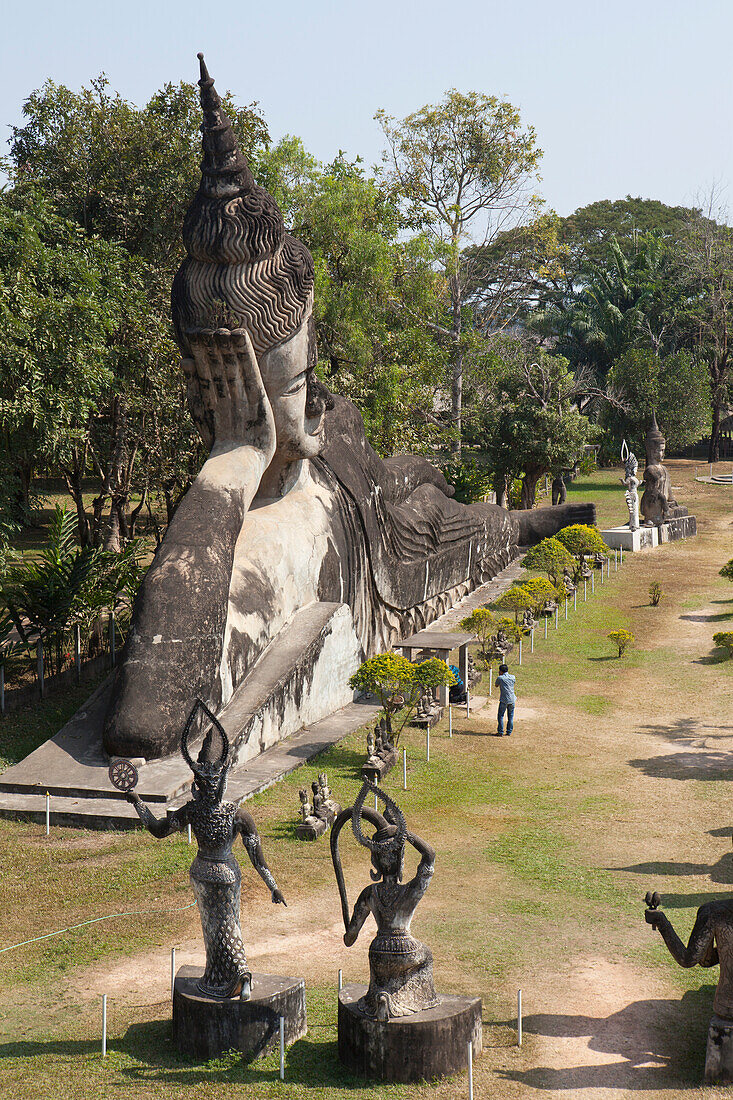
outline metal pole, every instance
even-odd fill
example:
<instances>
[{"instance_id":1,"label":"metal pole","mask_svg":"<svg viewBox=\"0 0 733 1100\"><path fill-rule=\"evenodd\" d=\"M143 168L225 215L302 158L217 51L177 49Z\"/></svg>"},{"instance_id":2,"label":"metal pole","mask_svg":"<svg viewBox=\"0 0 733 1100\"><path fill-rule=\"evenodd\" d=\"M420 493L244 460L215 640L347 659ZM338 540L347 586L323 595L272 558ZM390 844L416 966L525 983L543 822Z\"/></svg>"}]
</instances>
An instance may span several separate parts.
<instances>
[{"instance_id":1,"label":"metal pole","mask_svg":"<svg viewBox=\"0 0 733 1100\"><path fill-rule=\"evenodd\" d=\"M473 1077L473 1046L472 1041L468 1041L467 1046L468 1074L468 1094L469 1100L474 1100Z\"/></svg>"},{"instance_id":2,"label":"metal pole","mask_svg":"<svg viewBox=\"0 0 733 1100\"><path fill-rule=\"evenodd\" d=\"M77 683L80 682L81 676L81 651L80 630L80 626L77 622L74 629L74 657Z\"/></svg>"},{"instance_id":3,"label":"metal pole","mask_svg":"<svg viewBox=\"0 0 733 1100\"><path fill-rule=\"evenodd\" d=\"M343 973L342 969L338 969L338 990L341 991L343 987Z\"/></svg>"},{"instance_id":4,"label":"metal pole","mask_svg":"<svg viewBox=\"0 0 733 1100\"><path fill-rule=\"evenodd\" d=\"M595 589L594 579L595 575L593 571L591 574L592 590L592 594L594 594L594 587Z\"/></svg>"},{"instance_id":5,"label":"metal pole","mask_svg":"<svg viewBox=\"0 0 733 1100\"><path fill-rule=\"evenodd\" d=\"M452 706L449 702L448 708L449 714L449 738L452 738Z\"/></svg>"},{"instance_id":6,"label":"metal pole","mask_svg":"<svg viewBox=\"0 0 733 1100\"><path fill-rule=\"evenodd\" d=\"M470 693L467 685L466 688L466 718L470 717Z\"/></svg>"},{"instance_id":7,"label":"metal pole","mask_svg":"<svg viewBox=\"0 0 733 1100\"><path fill-rule=\"evenodd\" d=\"M522 1045L522 990L519 988L517 998L517 1045L521 1047Z\"/></svg>"},{"instance_id":8,"label":"metal pole","mask_svg":"<svg viewBox=\"0 0 733 1100\"><path fill-rule=\"evenodd\" d=\"M46 795L46 814L45 833L46 837L50 835L50 794L47 790Z\"/></svg>"},{"instance_id":9,"label":"metal pole","mask_svg":"<svg viewBox=\"0 0 733 1100\"><path fill-rule=\"evenodd\" d=\"M37 644L37 676L39 684L40 697L43 698L44 694L44 669L43 646L40 638Z\"/></svg>"},{"instance_id":10,"label":"metal pole","mask_svg":"<svg viewBox=\"0 0 733 1100\"><path fill-rule=\"evenodd\" d=\"M187 827L188 843L191 844L192 842L192 835L191 824L189 823Z\"/></svg>"},{"instance_id":11,"label":"metal pole","mask_svg":"<svg viewBox=\"0 0 733 1100\"><path fill-rule=\"evenodd\" d=\"M102 997L102 1057L106 1057L107 1051L107 996L105 993Z\"/></svg>"},{"instance_id":12,"label":"metal pole","mask_svg":"<svg viewBox=\"0 0 733 1100\"><path fill-rule=\"evenodd\" d=\"M548 629L548 615L544 615L544 638L547 639Z\"/></svg>"},{"instance_id":13,"label":"metal pole","mask_svg":"<svg viewBox=\"0 0 733 1100\"><path fill-rule=\"evenodd\" d=\"M577 587L574 591L574 611L577 610Z\"/></svg>"},{"instance_id":14,"label":"metal pole","mask_svg":"<svg viewBox=\"0 0 733 1100\"><path fill-rule=\"evenodd\" d=\"M584 578L584 602L588 601L587 600L587 578Z\"/></svg>"},{"instance_id":15,"label":"metal pole","mask_svg":"<svg viewBox=\"0 0 733 1100\"><path fill-rule=\"evenodd\" d=\"M405 747L403 747L403 789L407 791L407 751Z\"/></svg>"},{"instance_id":16,"label":"metal pole","mask_svg":"<svg viewBox=\"0 0 733 1100\"><path fill-rule=\"evenodd\" d=\"M618 551L616 548L614 551L614 571L618 571Z\"/></svg>"},{"instance_id":17,"label":"metal pole","mask_svg":"<svg viewBox=\"0 0 733 1100\"><path fill-rule=\"evenodd\" d=\"M489 665L489 697L492 697L493 685L493 666Z\"/></svg>"},{"instance_id":18,"label":"metal pole","mask_svg":"<svg viewBox=\"0 0 733 1100\"><path fill-rule=\"evenodd\" d=\"M555 625L556 631L559 627L559 609L560 608L556 607L555 612Z\"/></svg>"},{"instance_id":19,"label":"metal pole","mask_svg":"<svg viewBox=\"0 0 733 1100\"><path fill-rule=\"evenodd\" d=\"M565 599L564 606L564 616L566 622L568 618L568 601L567 594Z\"/></svg>"},{"instance_id":20,"label":"metal pole","mask_svg":"<svg viewBox=\"0 0 733 1100\"><path fill-rule=\"evenodd\" d=\"M531 653L535 652L534 651L534 627L533 627L530 633L531 645Z\"/></svg>"},{"instance_id":21,"label":"metal pole","mask_svg":"<svg viewBox=\"0 0 733 1100\"><path fill-rule=\"evenodd\" d=\"M522 663L522 639L520 636L519 641L519 664L521 667Z\"/></svg>"},{"instance_id":22,"label":"metal pole","mask_svg":"<svg viewBox=\"0 0 733 1100\"><path fill-rule=\"evenodd\" d=\"M171 1000L173 1001L174 994L175 974L175 960L176 950L174 946L171 950L170 972L171 994Z\"/></svg>"},{"instance_id":23,"label":"metal pole","mask_svg":"<svg viewBox=\"0 0 733 1100\"><path fill-rule=\"evenodd\" d=\"M604 582L604 564L602 560L601 562L600 577L601 584L605 583Z\"/></svg>"},{"instance_id":24,"label":"metal pole","mask_svg":"<svg viewBox=\"0 0 733 1100\"><path fill-rule=\"evenodd\" d=\"M620 564L623 565L623 545L620 549Z\"/></svg>"},{"instance_id":25,"label":"metal pole","mask_svg":"<svg viewBox=\"0 0 733 1100\"><path fill-rule=\"evenodd\" d=\"M281 1015L279 1019L280 1039L280 1080L284 1081L285 1077L285 1018Z\"/></svg>"},{"instance_id":26,"label":"metal pole","mask_svg":"<svg viewBox=\"0 0 733 1100\"><path fill-rule=\"evenodd\" d=\"M430 762L430 729L429 724L426 728L426 762ZM375 803L375 810L376 808L376 801Z\"/></svg>"}]
</instances>

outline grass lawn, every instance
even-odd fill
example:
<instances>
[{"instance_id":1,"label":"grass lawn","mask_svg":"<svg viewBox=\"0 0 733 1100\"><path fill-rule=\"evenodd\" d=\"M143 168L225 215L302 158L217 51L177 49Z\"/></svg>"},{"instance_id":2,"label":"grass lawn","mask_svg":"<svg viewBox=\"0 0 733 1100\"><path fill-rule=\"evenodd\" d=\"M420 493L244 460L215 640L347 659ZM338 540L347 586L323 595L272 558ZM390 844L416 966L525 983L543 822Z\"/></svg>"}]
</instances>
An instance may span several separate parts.
<instances>
[{"instance_id":1,"label":"grass lawn","mask_svg":"<svg viewBox=\"0 0 733 1100\"><path fill-rule=\"evenodd\" d=\"M476 1098L554 1095L688 1097L699 1091L716 971L678 969L643 918L645 891L655 887L681 936L686 939L700 903L730 890L733 873L729 800L724 780L733 777L733 723L729 714L733 666L714 650L711 636L733 617L733 588L716 573L730 555L733 490L694 483L694 462L669 462L674 484L699 519L698 538L624 559L624 566L583 602L518 665L515 736L497 739L493 707L454 716L454 737L448 738L446 721L432 733L429 765L422 732L408 729L408 791L401 791L401 769L395 769L385 784L399 799L411 828L439 851L434 882L416 914L413 931L434 950L436 983L442 991L479 993L484 1001L484 1053L475 1066ZM294 839L299 787L325 768L337 800L348 805L357 791L364 736L355 735L251 802L269 861L289 904L275 908L251 869L244 868L242 923L253 969L306 977L310 1032L287 1052L285 1084L279 1082L275 1057L245 1067L235 1056L201 1066L178 1057L170 1040L169 952L175 945L180 963L200 961L203 948L187 877L192 852L185 839L54 829L48 840L39 826L0 821L3 933L0 947L105 914L138 911L5 953L0 978L0 1095L11 1097L253 1097L421 1097L450 1098L468 1095L465 1077L416 1086L365 1085L342 1072L336 1053L336 977L342 967L345 981L366 980L371 921L351 950L343 946L339 902L326 841L302 844ZM594 499L600 526L622 523L625 507L618 469L575 481L568 500ZM63 713L38 712L25 728L19 719L0 747L5 759L14 759L19 738L30 746ZM351 901L368 881L368 861L344 832L342 850ZM636 645L620 660L605 634L621 626L634 631ZM100 999L109 996L109 1057L99 1056ZM524 1045L515 1046L517 989L524 991ZM665 589L659 608L649 606L647 587L658 578Z\"/></svg>"}]
</instances>

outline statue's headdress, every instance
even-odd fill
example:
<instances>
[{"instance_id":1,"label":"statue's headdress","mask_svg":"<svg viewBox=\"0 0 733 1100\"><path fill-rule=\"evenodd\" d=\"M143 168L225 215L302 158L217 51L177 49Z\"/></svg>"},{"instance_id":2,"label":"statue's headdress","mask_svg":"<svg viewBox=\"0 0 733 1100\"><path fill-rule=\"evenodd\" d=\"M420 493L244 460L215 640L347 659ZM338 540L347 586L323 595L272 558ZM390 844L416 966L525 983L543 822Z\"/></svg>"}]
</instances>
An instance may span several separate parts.
<instances>
[{"instance_id":1,"label":"statue's headdress","mask_svg":"<svg viewBox=\"0 0 733 1100\"><path fill-rule=\"evenodd\" d=\"M621 457L625 464L625 476L627 479L635 475L638 468L638 461L635 455L630 449L625 439L622 440Z\"/></svg>"},{"instance_id":2,"label":"statue's headdress","mask_svg":"<svg viewBox=\"0 0 733 1100\"><path fill-rule=\"evenodd\" d=\"M655 411L652 411L652 420L646 435L646 442L665 442L665 437L659 428L657 423Z\"/></svg>"},{"instance_id":3,"label":"statue's headdress","mask_svg":"<svg viewBox=\"0 0 733 1100\"><path fill-rule=\"evenodd\" d=\"M187 720L181 739L181 753L194 774L196 781L203 780L208 786L218 782L218 798L223 797L227 774L231 765L229 753L229 740L222 725L204 702L198 697ZM207 729L196 761L193 760L189 747L192 737L198 736L198 722L208 720L210 724Z\"/></svg>"},{"instance_id":4,"label":"statue's headdress","mask_svg":"<svg viewBox=\"0 0 733 1100\"><path fill-rule=\"evenodd\" d=\"M354 834L359 843L370 850L371 854L383 858L387 862L401 864L407 835L407 825L403 814L395 802L377 786L365 779L354 805L343 810L336 819L332 828L330 840L332 858L341 900L345 927L349 925L349 908L338 845L339 833L347 821L351 820ZM384 815L364 805L365 797L371 790L385 805ZM363 819L375 826L376 831L371 839L364 836L361 826ZM379 881L382 873L371 871L372 879Z\"/></svg>"},{"instance_id":5,"label":"statue's headdress","mask_svg":"<svg viewBox=\"0 0 733 1100\"><path fill-rule=\"evenodd\" d=\"M191 329L247 328L258 356L293 334L302 322L311 303L315 271L311 254L301 243L285 232L282 214L272 196L256 183L200 53L200 99L203 112L201 182L183 223L183 241L187 255L175 277L172 290L172 314L178 342L185 355L191 355L186 332Z\"/></svg>"}]
</instances>

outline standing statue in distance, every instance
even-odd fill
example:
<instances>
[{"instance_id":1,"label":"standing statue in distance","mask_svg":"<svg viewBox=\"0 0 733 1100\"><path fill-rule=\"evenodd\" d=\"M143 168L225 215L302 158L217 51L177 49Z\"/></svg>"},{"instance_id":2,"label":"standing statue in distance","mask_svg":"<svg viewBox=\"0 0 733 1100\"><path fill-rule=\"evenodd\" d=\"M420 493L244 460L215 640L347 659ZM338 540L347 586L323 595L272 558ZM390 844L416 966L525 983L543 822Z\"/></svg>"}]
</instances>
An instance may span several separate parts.
<instances>
[{"instance_id":1,"label":"standing statue in distance","mask_svg":"<svg viewBox=\"0 0 733 1100\"><path fill-rule=\"evenodd\" d=\"M416 907L429 886L434 870L435 852L428 843L408 832L404 816L395 802L378 787L365 780L354 805L342 811L333 827L331 835L331 853L340 894L345 928L344 942L348 947L354 945L370 911L377 922L377 935L369 947L370 982L367 992L357 1006L363 1014L383 1021L422 1011L438 1004L433 979L431 950L411 936L410 926ZM373 882L361 892L350 915L338 845L340 829L350 819L356 840L371 852ZM407 883L402 882L405 846L409 842L418 851L420 862L415 877ZM384 815L363 805L370 790L382 801L385 807ZM362 821L368 822L377 829L370 839L362 832Z\"/></svg>"},{"instance_id":2,"label":"standing statue in distance","mask_svg":"<svg viewBox=\"0 0 733 1100\"><path fill-rule=\"evenodd\" d=\"M134 791L128 791L127 798L134 806L144 826L157 838L166 837L190 824L198 845L198 852L191 866L190 879L200 915L206 952L206 967L197 987L208 997L222 1000L239 995L242 1001L250 999L252 978L246 959L240 924L241 871L232 849L236 837L240 836L253 866L270 890L273 903L287 904L266 863L255 823L251 815L233 802L224 801L228 771L231 765L228 740L224 730L203 702L198 699L190 714L181 739L181 753L193 772L192 799L177 810L168 811L165 819L157 819ZM196 761L190 756L189 745L200 711L211 723Z\"/></svg>"},{"instance_id":3,"label":"standing statue in distance","mask_svg":"<svg viewBox=\"0 0 733 1100\"><path fill-rule=\"evenodd\" d=\"M641 511L644 518L645 526L659 526L673 518L686 516L688 512L686 507L678 505L673 495L670 475L663 463L666 443L665 438L658 427L655 413L646 436L646 464L644 472L644 492L641 499Z\"/></svg>"},{"instance_id":4,"label":"standing statue in distance","mask_svg":"<svg viewBox=\"0 0 733 1100\"><path fill-rule=\"evenodd\" d=\"M625 464L625 475L621 482L627 486L625 498L629 513L628 525L630 530L634 531L639 529L639 500L638 491L639 481L637 477L638 461L624 439L622 443L621 457Z\"/></svg>"},{"instance_id":5,"label":"standing statue in distance","mask_svg":"<svg viewBox=\"0 0 733 1100\"><path fill-rule=\"evenodd\" d=\"M671 955L681 967L690 968L696 965L709 968L719 964L720 972L713 1003L714 1014L710 1022L707 1043L705 1070L706 1083L733 1082L733 898L712 901L700 906L687 946L683 944L667 917L660 909L661 899L657 891L646 893L645 921L659 931Z\"/></svg>"}]
</instances>

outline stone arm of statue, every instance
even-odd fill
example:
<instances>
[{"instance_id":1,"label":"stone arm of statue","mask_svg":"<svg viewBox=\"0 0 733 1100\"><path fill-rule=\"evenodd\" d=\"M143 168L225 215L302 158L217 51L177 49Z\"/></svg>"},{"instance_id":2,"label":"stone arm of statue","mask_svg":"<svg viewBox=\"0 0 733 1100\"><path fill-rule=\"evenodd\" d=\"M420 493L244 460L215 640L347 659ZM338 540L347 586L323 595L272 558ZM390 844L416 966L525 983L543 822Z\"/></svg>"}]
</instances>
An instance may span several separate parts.
<instances>
[{"instance_id":1,"label":"stone arm of statue","mask_svg":"<svg viewBox=\"0 0 733 1100\"><path fill-rule=\"evenodd\" d=\"M370 903L371 894L373 887L368 885L361 893L356 901L351 919L343 937L343 941L346 946L351 946L355 943L362 928L371 910Z\"/></svg>"},{"instance_id":2,"label":"stone arm of statue","mask_svg":"<svg viewBox=\"0 0 733 1100\"><path fill-rule=\"evenodd\" d=\"M418 873L422 870L428 867L432 869L435 865L436 853L432 846L421 838L407 831L405 839L407 844L409 843L417 850L421 857Z\"/></svg>"},{"instance_id":3,"label":"stone arm of statue","mask_svg":"<svg viewBox=\"0 0 733 1100\"><path fill-rule=\"evenodd\" d=\"M145 828L154 836L160 839L168 836L183 829L186 823L185 807L174 811L168 811L165 818L157 819L148 807L134 791L129 791L126 795L127 801L133 804Z\"/></svg>"},{"instance_id":4,"label":"stone arm of statue","mask_svg":"<svg viewBox=\"0 0 733 1100\"><path fill-rule=\"evenodd\" d=\"M577 524L592 525L596 522L595 504L590 503L581 503L577 504L567 504L524 510L514 510L509 513L516 532L518 546L530 546L554 535L564 527Z\"/></svg>"},{"instance_id":5,"label":"stone arm of statue","mask_svg":"<svg viewBox=\"0 0 733 1100\"><path fill-rule=\"evenodd\" d=\"M717 949L714 942L714 928L712 914L707 906L702 906L699 911L686 948L664 913L657 909L648 909L645 913L645 921L659 931L669 951L677 963L686 969L697 965L711 967L719 962Z\"/></svg>"},{"instance_id":6,"label":"stone arm of statue","mask_svg":"<svg viewBox=\"0 0 733 1100\"><path fill-rule=\"evenodd\" d=\"M273 904L282 904L287 906L285 899L278 887L272 874L269 869L265 860L260 838L253 818L248 812L240 807L237 811L235 818L235 832L239 832L248 855L253 866L270 890Z\"/></svg>"}]
</instances>

